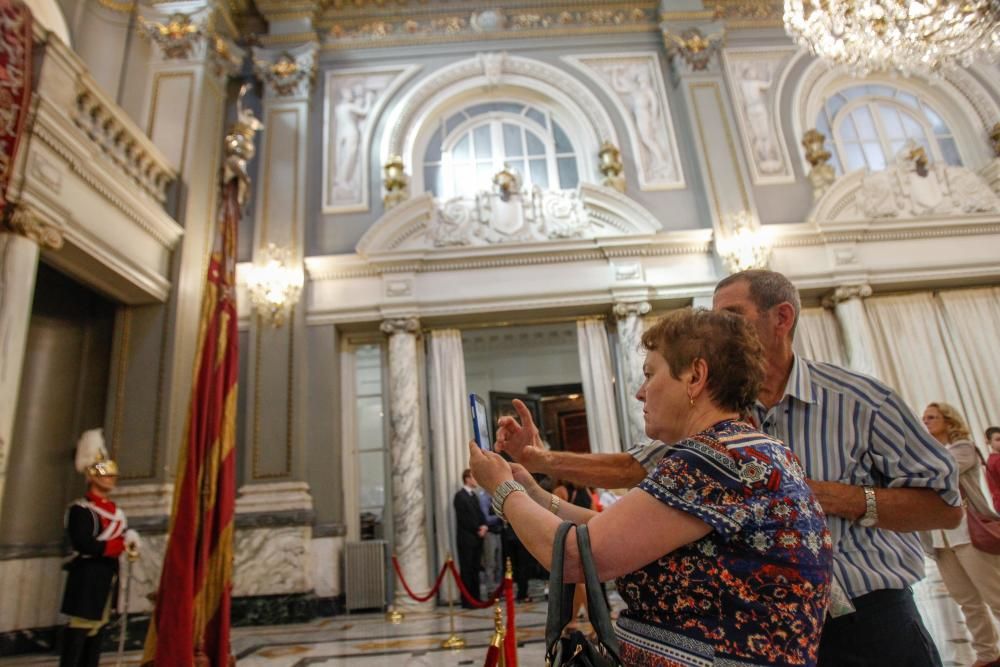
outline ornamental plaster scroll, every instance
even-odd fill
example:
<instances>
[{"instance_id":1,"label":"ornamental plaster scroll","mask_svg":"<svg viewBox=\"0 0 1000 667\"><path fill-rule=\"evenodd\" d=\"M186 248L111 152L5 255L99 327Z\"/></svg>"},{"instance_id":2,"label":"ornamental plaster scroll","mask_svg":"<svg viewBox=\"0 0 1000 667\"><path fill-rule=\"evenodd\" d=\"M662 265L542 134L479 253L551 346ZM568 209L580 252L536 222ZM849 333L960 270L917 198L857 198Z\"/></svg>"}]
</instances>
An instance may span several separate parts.
<instances>
[{"instance_id":1,"label":"ornamental plaster scroll","mask_svg":"<svg viewBox=\"0 0 1000 667\"><path fill-rule=\"evenodd\" d=\"M415 153L421 131L436 122L454 100L483 90L492 91L502 87L509 92L527 91L529 97L537 100L539 96L562 108L573 117L560 119L566 130L570 125L579 128L586 134L587 145L576 147L584 156L590 152L595 156L588 175L586 159L581 160L581 178L600 179L596 157L603 141L608 140L615 145L621 145L610 117L603 105L588 87L562 69L537 60L501 53L482 53L430 73L414 85L396 105L387 121L380 152L381 157L400 155L408 166L422 164L422 156ZM418 185L422 170L415 169L414 177Z\"/></svg>"},{"instance_id":2,"label":"ornamental plaster scroll","mask_svg":"<svg viewBox=\"0 0 1000 667\"><path fill-rule=\"evenodd\" d=\"M376 121L386 104L401 86L419 70L421 66L412 65L400 67L395 66L328 70L325 75L323 154L323 213L332 213L369 210L369 167L371 139Z\"/></svg>"},{"instance_id":3,"label":"ornamental plaster scroll","mask_svg":"<svg viewBox=\"0 0 1000 667\"><path fill-rule=\"evenodd\" d=\"M138 20L140 33L156 45L155 56L159 62L178 61L207 61L211 67L211 73L219 80L238 74L246 54L245 50L237 46L234 41L216 30L215 8L212 2L201 0L183 0L175 2L140 3Z\"/></svg>"},{"instance_id":4,"label":"ornamental plaster scroll","mask_svg":"<svg viewBox=\"0 0 1000 667\"><path fill-rule=\"evenodd\" d=\"M653 215L633 200L610 188L582 183L578 190L570 192L559 191L523 190L504 201L493 191L441 201L426 193L417 196L389 211L371 227L358 243L357 254L366 257L416 250L444 252L449 249L497 246L508 243L541 243L572 239L650 235L661 231L661 224Z\"/></svg>"},{"instance_id":5,"label":"ornamental plaster scroll","mask_svg":"<svg viewBox=\"0 0 1000 667\"><path fill-rule=\"evenodd\" d=\"M797 51L793 48L726 48L722 54L732 98L735 102L737 120L750 168L752 183L757 184L773 184L794 182L794 175L787 144L781 131L777 112L778 102L776 95L778 82Z\"/></svg>"},{"instance_id":6,"label":"ornamental plaster scroll","mask_svg":"<svg viewBox=\"0 0 1000 667\"><path fill-rule=\"evenodd\" d=\"M664 77L656 53L626 53L608 57L563 56L563 60L578 68L609 94L625 122L630 138L631 153L635 158L640 190L659 190L681 188L685 185L674 128L664 85Z\"/></svg>"},{"instance_id":7,"label":"ornamental plaster scroll","mask_svg":"<svg viewBox=\"0 0 1000 667\"><path fill-rule=\"evenodd\" d=\"M905 148L893 164L883 171L873 172L859 170L837 180L816 203L808 219L820 225L824 222L868 220L896 220L961 216L973 214L1000 214L1000 196L993 192L986 180L972 170L943 163L917 163Z\"/></svg>"},{"instance_id":8,"label":"ornamental plaster scroll","mask_svg":"<svg viewBox=\"0 0 1000 667\"><path fill-rule=\"evenodd\" d=\"M785 86L792 86L790 110L794 137L802 137L806 131L815 127L817 117L831 92L854 85L879 84L904 90L929 101L952 131L965 165L975 167L985 164L989 158L988 146L983 137L983 128L991 126L1000 116L1000 104L978 80L963 70L955 69L946 71L940 80L928 82L915 77L901 78L886 74L872 73L862 81L850 76L844 68L832 66L822 59L813 59L796 78L782 76L775 99L783 99ZM811 58L800 52L784 71L790 73L800 58ZM803 171L808 173L810 166L800 152Z\"/></svg>"},{"instance_id":9,"label":"ornamental plaster scroll","mask_svg":"<svg viewBox=\"0 0 1000 667\"><path fill-rule=\"evenodd\" d=\"M265 84L267 95L284 98L308 98L315 80L319 43L309 42L289 49L266 49L258 47L253 48L254 71Z\"/></svg>"}]
</instances>

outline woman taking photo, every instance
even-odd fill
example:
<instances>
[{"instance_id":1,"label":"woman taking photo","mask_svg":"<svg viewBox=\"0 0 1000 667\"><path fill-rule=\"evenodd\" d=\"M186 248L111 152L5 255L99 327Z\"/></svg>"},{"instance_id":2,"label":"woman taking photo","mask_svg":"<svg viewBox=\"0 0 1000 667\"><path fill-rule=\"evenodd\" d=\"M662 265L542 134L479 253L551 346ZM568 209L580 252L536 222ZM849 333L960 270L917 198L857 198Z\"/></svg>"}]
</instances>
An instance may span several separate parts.
<instances>
[{"instance_id":1,"label":"woman taking photo","mask_svg":"<svg viewBox=\"0 0 1000 667\"><path fill-rule=\"evenodd\" d=\"M625 665L668 665L729 659L744 665L814 665L829 595L831 545L824 515L790 450L739 418L752 405L764 375L761 345L744 319L731 313L686 309L667 315L643 335L645 380L636 397L643 402L647 436L675 444L646 480L601 514L556 501L532 481L524 469L470 443L470 466L526 546L544 566L550 567L554 532L563 520L588 524L598 576L602 581L614 578L627 607L616 623ZM539 446L538 432L524 406L516 404L522 424L510 417L499 420L498 443L523 441ZM575 537L571 532L565 550L565 581L583 581Z\"/></svg>"},{"instance_id":2,"label":"woman taking photo","mask_svg":"<svg viewBox=\"0 0 1000 667\"><path fill-rule=\"evenodd\" d=\"M990 610L1000 619L1000 556L984 553L971 544L967 512L958 527L948 530L939 530L922 533L921 537L926 553L935 560L946 587L953 598L960 606L973 640L972 647L978 657L974 667L1000 666L1000 650L997 636ZM996 518L980 487L981 471L980 457L971 439L967 425L955 408L943 401L928 404L923 414L923 422L929 433L951 453L959 468L961 491L964 505L973 507L980 515Z\"/></svg>"}]
</instances>

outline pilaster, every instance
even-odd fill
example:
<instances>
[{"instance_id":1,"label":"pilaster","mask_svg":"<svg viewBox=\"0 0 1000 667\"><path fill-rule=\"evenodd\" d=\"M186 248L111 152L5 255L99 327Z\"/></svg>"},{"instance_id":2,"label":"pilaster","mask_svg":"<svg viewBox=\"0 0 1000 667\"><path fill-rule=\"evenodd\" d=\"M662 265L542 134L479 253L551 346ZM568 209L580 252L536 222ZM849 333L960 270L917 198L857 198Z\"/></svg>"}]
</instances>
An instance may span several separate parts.
<instances>
[{"instance_id":1,"label":"pilaster","mask_svg":"<svg viewBox=\"0 0 1000 667\"><path fill-rule=\"evenodd\" d=\"M410 588L416 591L426 591L430 588L429 573L426 505L424 495L425 484L423 432L420 421L421 412L418 381L421 372L417 354L417 339L419 332L419 321L414 317L400 317L382 321L381 331L389 336L390 452L392 471L393 549L398 559L402 574ZM401 586L396 586L394 603L399 607L414 607L413 603Z\"/></svg>"},{"instance_id":2,"label":"pilaster","mask_svg":"<svg viewBox=\"0 0 1000 667\"><path fill-rule=\"evenodd\" d=\"M316 68L317 42L310 42L294 47L275 49L253 48L254 71L264 85L262 121L264 125L255 198L254 261L259 264L263 253L270 243L285 252L290 266L301 267L303 257L309 137L309 108ZM257 315L250 318L246 389L248 397L248 456L243 464L247 485L304 480L304 437L305 325L303 309L292 307L285 323L277 324Z\"/></svg>"},{"instance_id":3,"label":"pilaster","mask_svg":"<svg viewBox=\"0 0 1000 667\"><path fill-rule=\"evenodd\" d=\"M676 11L664 12L661 27L664 46L671 64L673 82L680 92L691 127L696 159L704 188L705 203L711 219L716 240L732 237L739 221L758 218L747 168L738 145L738 132L729 92L724 80L721 52L725 39L725 25L710 11L692 9L686 12Z\"/></svg>"}]
</instances>

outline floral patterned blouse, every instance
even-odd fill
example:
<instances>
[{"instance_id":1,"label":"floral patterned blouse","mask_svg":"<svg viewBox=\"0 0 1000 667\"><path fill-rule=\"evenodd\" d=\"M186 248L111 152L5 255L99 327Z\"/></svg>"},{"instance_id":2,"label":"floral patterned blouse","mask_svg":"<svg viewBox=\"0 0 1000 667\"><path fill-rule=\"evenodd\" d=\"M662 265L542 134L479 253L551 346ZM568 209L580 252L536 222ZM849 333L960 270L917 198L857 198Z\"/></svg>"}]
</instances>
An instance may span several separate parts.
<instances>
[{"instance_id":1,"label":"floral patterned blouse","mask_svg":"<svg viewBox=\"0 0 1000 667\"><path fill-rule=\"evenodd\" d=\"M669 506L697 517L714 529L703 537L617 580L618 589L627 605L616 624L625 665L665 667L715 665L814 665L829 596L832 546L824 515L794 454L782 443L739 421L724 421L673 446L639 488Z\"/></svg>"}]
</instances>

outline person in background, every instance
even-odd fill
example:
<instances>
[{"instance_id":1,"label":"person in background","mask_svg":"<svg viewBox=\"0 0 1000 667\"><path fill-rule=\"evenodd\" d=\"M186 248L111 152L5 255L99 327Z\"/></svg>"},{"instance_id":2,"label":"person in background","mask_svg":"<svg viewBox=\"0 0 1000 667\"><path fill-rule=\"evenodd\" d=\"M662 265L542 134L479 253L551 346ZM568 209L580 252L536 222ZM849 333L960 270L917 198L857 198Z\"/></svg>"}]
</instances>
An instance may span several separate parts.
<instances>
[{"instance_id":1,"label":"person in background","mask_svg":"<svg viewBox=\"0 0 1000 667\"><path fill-rule=\"evenodd\" d=\"M1000 511L1000 427L995 426L991 426L985 430L986 443L989 455L986 461L985 472L987 484L991 495L994 510Z\"/></svg>"},{"instance_id":2,"label":"person in background","mask_svg":"<svg viewBox=\"0 0 1000 667\"><path fill-rule=\"evenodd\" d=\"M457 491L453 499L453 504L456 516L456 534L457 551L461 580L465 588L475 599L480 600L479 572L481 564L484 538L488 531L487 521L480 507L476 481L470 469L465 469L462 475L463 487ZM463 596L461 603L463 608L474 608Z\"/></svg>"},{"instance_id":3,"label":"person in background","mask_svg":"<svg viewBox=\"0 0 1000 667\"><path fill-rule=\"evenodd\" d=\"M100 428L84 432L78 443L75 460L76 470L86 476L87 495L72 502L65 515L66 532L73 554L63 567L68 574L60 612L70 617L64 632L60 656L60 667L95 667L99 664L103 634L117 601L119 557L125 551L137 555L139 541L137 532L128 529L125 515L108 496L117 485L118 465L109 459Z\"/></svg>"},{"instance_id":4,"label":"person in background","mask_svg":"<svg viewBox=\"0 0 1000 667\"><path fill-rule=\"evenodd\" d=\"M490 592L495 591L503 577L502 534L502 522L494 513L491 506L491 498L481 489L476 489L481 511L485 517L488 530L483 540L482 568L485 575L485 582Z\"/></svg>"},{"instance_id":5,"label":"person in background","mask_svg":"<svg viewBox=\"0 0 1000 667\"><path fill-rule=\"evenodd\" d=\"M948 530L938 530L920 534L926 552L935 560L946 587L961 609L973 639L972 647L978 657L974 667L1000 667L1000 648L991 611L1000 619L1000 556L986 553L976 548L971 542L967 522L967 513L963 513L963 518L958 527ZM995 519L1000 519L992 510L981 490L980 481L981 459L964 420L954 407L944 402L935 402L928 405L923 414L923 422L929 433L954 457L960 472L960 488L965 502L980 513Z\"/></svg>"}]
</instances>

